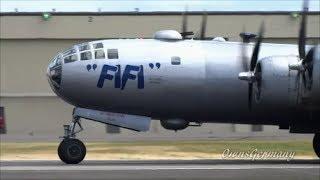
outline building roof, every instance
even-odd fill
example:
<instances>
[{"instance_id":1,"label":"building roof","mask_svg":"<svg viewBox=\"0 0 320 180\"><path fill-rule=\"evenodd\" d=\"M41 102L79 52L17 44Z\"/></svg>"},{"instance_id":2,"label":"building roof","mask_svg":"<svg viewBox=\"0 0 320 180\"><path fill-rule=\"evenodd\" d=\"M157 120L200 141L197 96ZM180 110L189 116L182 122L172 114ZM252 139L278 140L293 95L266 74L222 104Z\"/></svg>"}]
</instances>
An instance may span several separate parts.
<instances>
[{"instance_id":1,"label":"building roof","mask_svg":"<svg viewBox=\"0 0 320 180\"><path fill-rule=\"evenodd\" d=\"M300 11L302 8L302 0L296 0L292 1L284 0L277 0L277 2L266 0L192 0L76 0L78 1L70 0L47 0L43 1L33 0L0 0L0 12L92 12L155 12L160 11L181 12L187 9L190 11L217 11L224 12L229 11L233 12L238 11L287 11ZM309 11L320 11L320 4L319 0L309 0Z\"/></svg>"},{"instance_id":2,"label":"building roof","mask_svg":"<svg viewBox=\"0 0 320 180\"><path fill-rule=\"evenodd\" d=\"M182 12L176 11L155 11L153 12L49 12L50 14L55 15L92 15L96 16L115 15L138 15L136 16L143 15L182 15ZM299 11L206 11L205 13L209 15L288 15L296 13L299 13ZM45 12L0 12L0 15L13 16L17 16L36 15L41 15ZM201 15L205 12L203 11L188 11L188 15ZM320 15L320 11L311 11L313 12L308 12L309 15Z\"/></svg>"}]
</instances>

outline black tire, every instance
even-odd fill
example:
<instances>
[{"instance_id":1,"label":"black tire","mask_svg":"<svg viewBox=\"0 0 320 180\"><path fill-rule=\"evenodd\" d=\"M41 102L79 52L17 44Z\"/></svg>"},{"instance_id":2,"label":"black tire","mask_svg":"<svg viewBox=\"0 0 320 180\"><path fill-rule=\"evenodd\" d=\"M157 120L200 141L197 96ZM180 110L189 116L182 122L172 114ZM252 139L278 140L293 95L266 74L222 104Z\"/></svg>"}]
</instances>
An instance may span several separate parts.
<instances>
[{"instance_id":1,"label":"black tire","mask_svg":"<svg viewBox=\"0 0 320 180\"><path fill-rule=\"evenodd\" d=\"M315 134L313 141L313 147L316 154L320 159L320 133L316 133L318 134Z\"/></svg>"},{"instance_id":2,"label":"black tire","mask_svg":"<svg viewBox=\"0 0 320 180\"><path fill-rule=\"evenodd\" d=\"M86 148L82 141L81 141L77 139L64 139L60 144L58 148L58 153L59 157L64 163L69 164L77 164L81 162L84 158L86 154Z\"/></svg>"}]
</instances>

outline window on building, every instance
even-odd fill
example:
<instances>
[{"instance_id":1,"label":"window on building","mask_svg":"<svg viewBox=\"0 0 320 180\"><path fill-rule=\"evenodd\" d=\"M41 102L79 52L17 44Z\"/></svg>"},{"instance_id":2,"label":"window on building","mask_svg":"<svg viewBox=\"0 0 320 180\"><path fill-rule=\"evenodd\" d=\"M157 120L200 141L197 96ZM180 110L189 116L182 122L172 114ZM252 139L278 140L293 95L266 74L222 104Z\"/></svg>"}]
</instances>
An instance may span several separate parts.
<instances>
[{"instance_id":1,"label":"window on building","mask_svg":"<svg viewBox=\"0 0 320 180\"><path fill-rule=\"evenodd\" d=\"M120 128L116 126L110 125L106 125L106 133L115 134L120 133Z\"/></svg>"},{"instance_id":2,"label":"window on building","mask_svg":"<svg viewBox=\"0 0 320 180\"><path fill-rule=\"evenodd\" d=\"M6 134L7 133L6 124L5 120L4 107L0 107L0 134Z\"/></svg>"},{"instance_id":3,"label":"window on building","mask_svg":"<svg viewBox=\"0 0 320 180\"><path fill-rule=\"evenodd\" d=\"M103 47L103 43L95 43L97 44L93 44L93 48L96 49L104 48Z\"/></svg>"},{"instance_id":4,"label":"window on building","mask_svg":"<svg viewBox=\"0 0 320 180\"><path fill-rule=\"evenodd\" d=\"M76 61L77 61L77 55L75 54L68 56L64 58L64 63L70 63Z\"/></svg>"},{"instance_id":5,"label":"window on building","mask_svg":"<svg viewBox=\"0 0 320 180\"><path fill-rule=\"evenodd\" d=\"M103 49L99 49L101 50L95 50L95 59L105 59L105 54Z\"/></svg>"},{"instance_id":6,"label":"window on building","mask_svg":"<svg viewBox=\"0 0 320 180\"><path fill-rule=\"evenodd\" d=\"M252 125L251 130L253 131L251 132L256 132L263 131L263 126L261 125Z\"/></svg>"},{"instance_id":7,"label":"window on building","mask_svg":"<svg viewBox=\"0 0 320 180\"><path fill-rule=\"evenodd\" d=\"M108 59L118 59L118 49L108 49L107 51L108 55Z\"/></svg>"},{"instance_id":8,"label":"window on building","mask_svg":"<svg viewBox=\"0 0 320 180\"><path fill-rule=\"evenodd\" d=\"M92 59L92 56L91 51L88 51L80 53L80 59L83 60L88 60Z\"/></svg>"},{"instance_id":9,"label":"window on building","mask_svg":"<svg viewBox=\"0 0 320 180\"><path fill-rule=\"evenodd\" d=\"M171 57L171 64L174 65L180 65L181 64L181 60L180 57L176 56L172 56L174 57Z\"/></svg>"}]
</instances>

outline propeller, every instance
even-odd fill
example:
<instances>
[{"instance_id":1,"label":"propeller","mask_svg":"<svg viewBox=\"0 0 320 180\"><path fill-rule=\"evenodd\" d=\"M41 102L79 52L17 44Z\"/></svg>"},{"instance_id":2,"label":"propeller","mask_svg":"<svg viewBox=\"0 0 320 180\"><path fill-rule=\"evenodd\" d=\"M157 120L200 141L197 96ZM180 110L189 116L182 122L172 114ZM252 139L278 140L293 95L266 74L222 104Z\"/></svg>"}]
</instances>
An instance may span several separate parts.
<instances>
[{"instance_id":1,"label":"propeller","mask_svg":"<svg viewBox=\"0 0 320 180\"><path fill-rule=\"evenodd\" d=\"M188 36L193 35L195 34L191 31L187 31L187 24L188 26L187 22L188 24L187 17L187 11L188 13L187 7L184 12L182 14L182 25L180 35L181 33L182 39L186 39L187 37Z\"/></svg>"},{"instance_id":2,"label":"propeller","mask_svg":"<svg viewBox=\"0 0 320 180\"><path fill-rule=\"evenodd\" d=\"M309 0L304 0L303 3L303 9L301 13L301 20L299 32L298 45L299 56L300 62L299 60L298 64L294 64L289 67L294 70L298 70L298 72L296 80L297 85L299 81L302 76L302 82L305 88L311 89L312 77L312 72L313 68L312 59L313 49L310 50L306 56L306 48L305 50L306 42L306 29L307 16Z\"/></svg>"},{"instance_id":3,"label":"propeller","mask_svg":"<svg viewBox=\"0 0 320 180\"><path fill-rule=\"evenodd\" d=\"M253 87L253 83L257 81L261 81L260 76L255 73L255 69L257 64L258 59L260 50L260 48L262 41L265 27L264 26L264 22L263 22L260 27L259 33L257 38L250 61L249 68L249 72L248 70L248 66L245 54L246 53L245 42L242 46L242 56L243 70L246 72L241 72L239 75L239 79L248 81L248 105L250 111L252 108L252 97Z\"/></svg>"},{"instance_id":4,"label":"propeller","mask_svg":"<svg viewBox=\"0 0 320 180\"><path fill-rule=\"evenodd\" d=\"M301 77L304 87L310 90L311 89L312 81L313 59L314 47L306 54L306 26L308 7L308 0L303 0L303 10L301 13L301 21L299 33L298 48L300 61L295 64L290 64L289 67L292 70L298 70L297 81L298 83ZM248 106L250 111L252 108L252 103L253 83L257 83L258 87L261 82L260 66L257 66L258 58L260 50L261 43L263 38L264 30L264 23L262 23L260 27L258 38L257 38L250 61L249 70L248 70L248 62L245 55L246 51L245 43L248 43L244 41L242 49L242 58L243 68L244 72L239 73L239 79L248 81ZM260 93L260 90L257 91Z\"/></svg>"},{"instance_id":5,"label":"propeller","mask_svg":"<svg viewBox=\"0 0 320 180\"><path fill-rule=\"evenodd\" d=\"M242 38L243 42L243 43L241 47L241 54L243 70L246 72L249 70L248 60L247 53L247 45L250 41L250 39L254 38L258 35L251 33L249 33L245 31L245 27L243 27L243 32L238 35Z\"/></svg>"},{"instance_id":6,"label":"propeller","mask_svg":"<svg viewBox=\"0 0 320 180\"><path fill-rule=\"evenodd\" d=\"M250 67L249 71L252 72L254 72L257 62L260 49L261 43L263 38L264 30L264 23L262 23L260 27L259 34L254 48L250 63ZM249 81L248 94L248 106L251 111L252 108L252 100L253 82L255 81ZM254 76L254 80L258 80L256 76Z\"/></svg>"}]
</instances>

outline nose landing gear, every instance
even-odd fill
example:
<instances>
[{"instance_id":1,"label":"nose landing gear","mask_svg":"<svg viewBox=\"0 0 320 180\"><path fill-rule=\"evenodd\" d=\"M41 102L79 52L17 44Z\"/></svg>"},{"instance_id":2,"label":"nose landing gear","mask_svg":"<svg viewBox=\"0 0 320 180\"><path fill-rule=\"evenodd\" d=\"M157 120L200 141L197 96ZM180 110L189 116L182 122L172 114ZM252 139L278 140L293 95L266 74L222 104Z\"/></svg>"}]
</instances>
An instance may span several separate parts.
<instances>
[{"instance_id":1,"label":"nose landing gear","mask_svg":"<svg viewBox=\"0 0 320 180\"><path fill-rule=\"evenodd\" d=\"M60 144L58 148L58 154L60 159L67 164L77 164L81 162L84 158L86 154L86 148L84 144L79 140L70 138L71 139L64 139Z\"/></svg>"},{"instance_id":2,"label":"nose landing gear","mask_svg":"<svg viewBox=\"0 0 320 180\"><path fill-rule=\"evenodd\" d=\"M65 135L63 136L63 140L60 144L58 148L58 155L61 160L67 164L77 164L81 162L84 158L86 154L86 148L82 141L79 140L75 138L75 135L83 130L83 129L80 122L80 118L75 116L71 125L64 125ZM79 130L76 131L76 126L79 126Z\"/></svg>"},{"instance_id":3,"label":"nose landing gear","mask_svg":"<svg viewBox=\"0 0 320 180\"><path fill-rule=\"evenodd\" d=\"M320 159L320 133L316 133L313 140L313 147L315 152Z\"/></svg>"}]
</instances>

